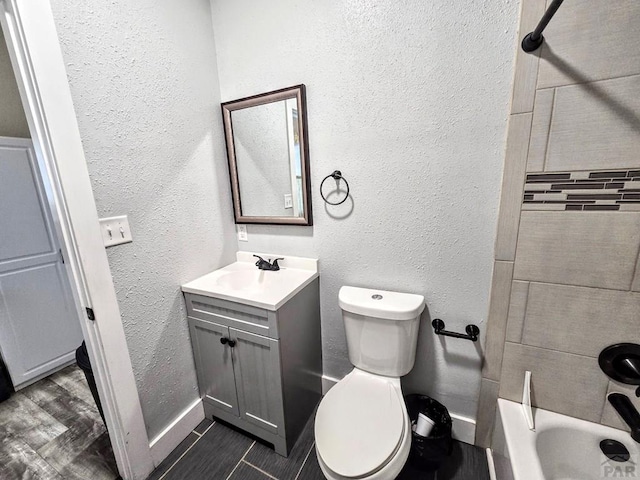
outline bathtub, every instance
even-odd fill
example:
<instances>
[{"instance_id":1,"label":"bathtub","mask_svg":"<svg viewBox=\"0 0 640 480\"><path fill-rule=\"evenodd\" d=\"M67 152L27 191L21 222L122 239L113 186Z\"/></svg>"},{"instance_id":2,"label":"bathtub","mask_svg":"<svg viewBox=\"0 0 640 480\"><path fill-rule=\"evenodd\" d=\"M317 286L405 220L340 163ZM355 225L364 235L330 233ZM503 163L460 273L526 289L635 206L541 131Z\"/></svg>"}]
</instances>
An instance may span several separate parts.
<instances>
[{"instance_id":1,"label":"bathtub","mask_svg":"<svg viewBox=\"0 0 640 480\"><path fill-rule=\"evenodd\" d=\"M521 404L505 400L499 399L491 450L487 451L490 467L492 480L598 480L610 478L640 479L640 465L636 465L640 460L640 444L633 441L627 432L541 409L534 409L535 432L528 429L522 410ZM599 448L600 441L605 439L613 439L625 444L631 456L627 462L618 462L607 459Z\"/></svg>"}]
</instances>

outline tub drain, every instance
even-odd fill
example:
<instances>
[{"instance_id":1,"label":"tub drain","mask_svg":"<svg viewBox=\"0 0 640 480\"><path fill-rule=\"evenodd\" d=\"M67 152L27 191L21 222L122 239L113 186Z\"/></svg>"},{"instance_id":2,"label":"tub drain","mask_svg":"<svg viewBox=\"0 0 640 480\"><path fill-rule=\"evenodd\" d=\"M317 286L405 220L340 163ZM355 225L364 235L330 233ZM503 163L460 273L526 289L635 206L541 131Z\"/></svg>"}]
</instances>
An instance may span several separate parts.
<instances>
[{"instance_id":1,"label":"tub drain","mask_svg":"<svg viewBox=\"0 0 640 480\"><path fill-rule=\"evenodd\" d=\"M611 439L605 439L600 442L600 448L604 455L609 459L613 461L620 462L627 462L630 458L630 454L628 450L625 445L618 441Z\"/></svg>"}]
</instances>

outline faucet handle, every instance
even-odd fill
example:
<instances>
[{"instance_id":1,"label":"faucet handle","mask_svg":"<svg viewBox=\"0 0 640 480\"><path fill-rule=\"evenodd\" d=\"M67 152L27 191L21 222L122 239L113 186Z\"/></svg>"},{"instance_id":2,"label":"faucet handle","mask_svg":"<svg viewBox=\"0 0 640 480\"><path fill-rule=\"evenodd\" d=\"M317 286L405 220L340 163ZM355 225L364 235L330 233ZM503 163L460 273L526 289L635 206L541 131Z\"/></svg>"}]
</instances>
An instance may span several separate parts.
<instances>
[{"instance_id":1,"label":"faucet handle","mask_svg":"<svg viewBox=\"0 0 640 480\"><path fill-rule=\"evenodd\" d=\"M256 267L260 268L261 270L263 265L270 264L266 260L259 255L254 255L258 260L256 263Z\"/></svg>"},{"instance_id":2,"label":"faucet handle","mask_svg":"<svg viewBox=\"0 0 640 480\"><path fill-rule=\"evenodd\" d=\"M280 268L278 264L278 261L281 261L285 259L283 258L276 258L271 262L273 267L275 267Z\"/></svg>"}]
</instances>

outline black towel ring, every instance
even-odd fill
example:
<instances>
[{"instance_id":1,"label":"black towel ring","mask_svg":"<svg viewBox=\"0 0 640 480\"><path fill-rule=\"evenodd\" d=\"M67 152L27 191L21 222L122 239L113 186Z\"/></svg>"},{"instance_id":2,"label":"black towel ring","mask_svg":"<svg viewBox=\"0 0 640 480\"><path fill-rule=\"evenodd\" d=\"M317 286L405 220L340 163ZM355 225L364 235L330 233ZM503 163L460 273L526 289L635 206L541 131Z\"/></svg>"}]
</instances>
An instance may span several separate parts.
<instances>
[{"instance_id":1,"label":"black towel ring","mask_svg":"<svg viewBox=\"0 0 640 480\"><path fill-rule=\"evenodd\" d=\"M349 185L345 178L344 178L339 170L335 170L332 174L327 175L322 181L320 187L320 193L322 198L327 204L336 206L341 204L345 202L349 196ZM331 202L327 200L323 193L322 189L325 182L328 178L332 178L337 181L343 180L346 186L346 192L345 196L341 201L337 202Z\"/></svg>"}]
</instances>

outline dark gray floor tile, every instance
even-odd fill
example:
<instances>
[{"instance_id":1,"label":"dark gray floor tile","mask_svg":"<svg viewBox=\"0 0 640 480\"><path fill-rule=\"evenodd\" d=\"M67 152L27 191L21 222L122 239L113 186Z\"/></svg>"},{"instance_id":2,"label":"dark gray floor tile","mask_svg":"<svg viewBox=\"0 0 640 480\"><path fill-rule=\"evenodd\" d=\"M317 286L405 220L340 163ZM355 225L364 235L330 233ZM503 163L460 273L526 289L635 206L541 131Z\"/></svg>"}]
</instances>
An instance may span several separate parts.
<instances>
[{"instance_id":1,"label":"dark gray floor tile","mask_svg":"<svg viewBox=\"0 0 640 480\"><path fill-rule=\"evenodd\" d=\"M287 458L277 454L272 448L258 442L254 445L246 456L244 460L250 464L255 466L280 480L293 480L298 473L314 442L314 416L312 416L307 423L295 445Z\"/></svg>"},{"instance_id":2,"label":"dark gray floor tile","mask_svg":"<svg viewBox=\"0 0 640 480\"><path fill-rule=\"evenodd\" d=\"M77 428L84 427L88 429L95 429L97 424L97 428L103 428L106 432L106 427L95 405L89 405L80 399L69 395L64 395L53 401L43 405L41 407L61 423L67 426L73 426Z\"/></svg>"},{"instance_id":3,"label":"dark gray floor tile","mask_svg":"<svg viewBox=\"0 0 640 480\"><path fill-rule=\"evenodd\" d=\"M152 473L147 480L157 480L192 446L200 437L192 432L170 453Z\"/></svg>"},{"instance_id":4,"label":"dark gray floor tile","mask_svg":"<svg viewBox=\"0 0 640 480\"><path fill-rule=\"evenodd\" d=\"M398 480L490 480L485 450L484 449L460 442L454 441L452 455L447 459L443 463L436 473L420 471L408 463L398 477Z\"/></svg>"},{"instance_id":5,"label":"dark gray floor tile","mask_svg":"<svg viewBox=\"0 0 640 480\"><path fill-rule=\"evenodd\" d=\"M118 472L116 463L111 446L108 434L104 433L70 462L60 473L65 480L115 480L118 476Z\"/></svg>"},{"instance_id":6,"label":"dark gray floor tile","mask_svg":"<svg viewBox=\"0 0 640 480\"><path fill-rule=\"evenodd\" d=\"M229 478L231 480L273 480L268 476L244 462L241 462L237 468Z\"/></svg>"},{"instance_id":7,"label":"dark gray floor tile","mask_svg":"<svg viewBox=\"0 0 640 480\"><path fill-rule=\"evenodd\" d=\"M69 367L22 390L0 405L0 430L3 434L0 446L0 479L19 479L86 480L113 480L118 477L117 468L108 436L82 373L77 367Z\"/></svg>"},{"instance_id":8,"label":"dark gray floor tile","mask_svg":"<svg viewBox=\"0 0 640 480\"><path fill-rule=\"evenodd\" d=\"M400 474L397 478L397 480L436 480L441 477L436 477L436 472L427 472L416 469L407 463Z\"/></svg>"},{"instance_id":9,"label":"dark gray floor tile","mask_svg":"<svg viewBox=\"0 0 640 480\"><path fill-rule=\"evenodd\" d=\"M69 427L73 426L77 429L86 428L87 430L94 429L96 423L104 425L95 404L88 404L79 398L74 396L69 392L55 383L45 379L35 385L37 386L41 384L41 388L26 393L36 404L65 426Z\"/></svg>"},{"instance_id":10,"label":"dark gray floor tile","mask_svg":"<svg viewBox=\"0 0 640 480\"><path fill-rule=\"evenodd\" d=\"M79 398L88 404L93 405L95 402L92 395L83 372L77 365L71 365L49 377L49 379L57 384L66 390L74 396Z\"/></svg>"},{"instance_id":11,"label":"dark gray floor tile","mask_svg":"<svg viewBox=\"0 0 640 480\"><path fill-rule=\"evenodd\" d=\"M167 474L165 479L171 480L225 479L231 472L252 444L253 440L217 422L196 443L185 455Z\"/></svg>"},{"instance_id":12,"label":"dark gray floor tile","mask_svg":"<svg viewBox=\"0 0 640 480\"><path fill-rule=\"evenodd\" d=\"M212 420L206 418L193 430L201 435L206 431L206 430L213 422Z\"/></svg>"},{"instance_id":13,"label":"dark gray floor tile","mask_svg":"<svg viewBox=\"0 0 640 480\"><path fill-rule=\"evenodd\" d=\"M50 402L56 399L61 395L68 395L69 393L60 386L48 378L45 378L21 390L19 392L40 406L44 403Z\"/></svg>"},{"instance_id":14,"label":"dark gray floor tile","mask_svg":"<svg viewBox=\"0 0 640 480\"><path fill-rule=\"evenodd\" d=\"M487 459L485 450L479 447L461 442L454 442L453 452L451 456L442 466L438 471L437 476L437 480L490 480Z\"/></svg>"},{"instance_id":15,"label":"dark gray floor tile","mask_svg":"<svg viewBox=\"0 0 640 480\"><path fill-rule=\"evenodd\" d=\"M82 452L90 447L93 442L106 432L104 426L96 423L92 429L87 429L85 425L73 426L50 442L36 451L43 458L59 472L62 472L65 467L73 462Z\"/></svg>"},{"instance_id":16,"label":"dark gray floor tile","mask_svg":"<svg viewBox=\"0 0 640 480\"><path fill-rule=\"evenodd\" d=\"M314 446L311 451L299 475L298 480L326 480L326 479L319 466Z\"/></svg>"},{"instance_id":17,"label":"dark gray floor tile","mask_svg":"<svg viewBox=\"0 0 640 480\"><path fill-rule=\"evenodd\" d=\"M58 472L43 459L27 444L21 440L10 436L3 436L0 440L0 478L3 480L22 480L26 479L39 480L66 480Z\"/></svg>"},{"instance_id":18,"label":"dark gray floor tile","mask_svg":"<svg viewBox=\"0 0 640 480\"><path fill-rule=\"evenodd\" d=\"M4 436L10 436L21 440L28 444L34 451L40 448L56 438L60 435L66 432L67 428L53 417L21 393L17 393L0 405L0 431L2 431Z\"/></svg>"}]
</instances>

